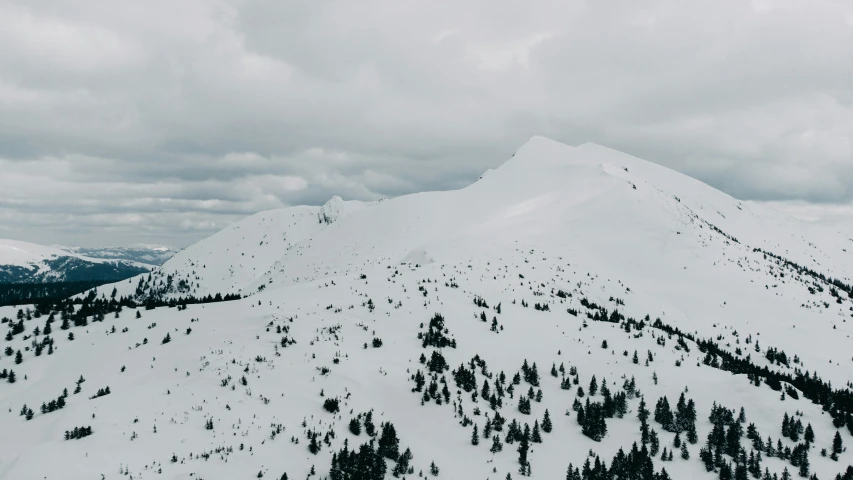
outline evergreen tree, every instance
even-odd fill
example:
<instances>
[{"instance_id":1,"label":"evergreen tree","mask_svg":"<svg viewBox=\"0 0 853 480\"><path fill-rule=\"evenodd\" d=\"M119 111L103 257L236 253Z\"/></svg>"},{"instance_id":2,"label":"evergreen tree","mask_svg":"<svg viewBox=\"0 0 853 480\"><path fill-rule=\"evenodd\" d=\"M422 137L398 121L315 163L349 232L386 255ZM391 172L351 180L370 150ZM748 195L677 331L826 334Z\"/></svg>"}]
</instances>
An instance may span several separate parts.
<instances>
[{"instance_id":1,"label":"evergreen tree","mask_svg":"<svg viewBox=\"0 0 853 480\"><path fill-rule=\"evenodd\" d=\"M413 459L413 455L408 447L400 456L397 460L395 467L392 472L393 477L398 477L406 474L409 468L410 461Z\"/></svg>"},{"instance_id":2,"label":"evergreen tree","mask_svg":"<svg viewBox=\"0 0 853 480\"><path fill-rule=\"evenodd\" d=\"M491 453L497 453L501 451L502 451L503 446L498 435L496 433L492 438L492 445L490 449Z\"/></svg>"},{"instance_id":3,"label":"evergreen tree","mask_svg":"<svg viewBox=\"0 0 853 480\"><path fill-rule=\"evenodd\" d=\"M524 396L520 396L519 398L518 411L526 415L530 414L531 410L530 402L529 398Z\"/></svg>"},{"instance_id":4,"label":"evergreen tree","mask_svg":"<svg viewBox=\"0 0 853 480\"><path fill-rule=\"evenodd\" d=\"M397 436L396 431L392 423L387 422L382 424L382 432L378 442L377 455L394 460L396 460L399 456L399 440Z\"/></svg>"},{"instance_id":5,"label":"evergreen tree","mask_svg":"<svg viewBox=\"0 0 853 480\"><path fill-rule=\"evenodd\" d=\"M832 452L836 455L841 454L843 450L843 443L839 431L836 431L833 441L832 446Z\"/></svg>"},{"instance_id":6,"label":"evergreen tree","mask_svg":"<svg viewBox=\"0 0 853 480\"><path fill-rule=\"evenodd\" d=\"M357 417L355 417L350 420L349 425L349 429L351 433L357 436L360 435L361 431L361 424Z\"/></svg>"},{"instance_id":7,"label":"evergreen tree","mask_svg":"<svg viewBox=\"0 0 853 480\"><path fill-rule=\"evenodd\" d=\"M317 434L315 433L311 433L310 436L310 440L308 448L311 453L315 455L320 451L320 445L317 441Z\"/></svg>"},{"instance_id":8,"label":"evergreen tree","mask_svg":"<svg viewBox=\"0 0 853 480\"><path fill-rule=\"evenodd\" d=\"M736 422L730 424L725 437L725 443L726 445L725 452L733 457L737 455L741 449L741 445L740 441L742 434L741 424Z\"/></svg>"},{"instance_id":9,"label":"evergreen tree","mask_svg":"<svg viewBox=\"0 0 853 480\"><path fill-rule=\"evenodd\" d=\"M375 437L376 433L375 425L372 421L372 411L368 411L365 415L365 419L364 424L365 433L371 437Z\"/></svg>"},{"instance_id":10,"label":"evergreen tree","mask_svg":"<svg viewBox=\"0 0 853 480\"><path fill-rule=\"evenodd\" d=\"M719 470L719 480L733 480L733 474L731 466L728 462L723 462Z\"/></svg>"},{"instance_id":11,"label":"evergreen tree","mask_svg":"<svg viewBox=\"0 0 853 480\"><path fill-rule=\"evenodd\" d=\"M799 476L805 478L809 476L810 466L807 453L801 456L799 463Z\"/></svg>"},{"instance_id":12,"label":"evergreen tree","mask_svg":"<svg viewBox=\"0 0 853 480\"><path fill-rule=\"evenodd\" d=\"M698 436L695 428L695 424L691 422L688 426L687 431L687 441L692 444L696 444L698 441Z\"/></svg>"},{"instance_id":13,"label":"evergreen tree","mask_svg":"<svg viewBox=\"0 0 853 480\"><path fill-rule=\"evenodd\" d=\"M650 448L650 456L656 456L659 450L660 446L659 438L656 431L652 430L650 433L650 442L649 440Z\"/></svg>"},{"instance_id":14,"label":"evergreen tree","mask_svg":"<svg viewBox=\"0 0 853 480\"><path fill-rule=\"evenodd\" d=\"M542 441L539 424L537 419L537 421L535 421L531 436L531 440L535 443L542 443Z\"/></svg>"},{"instance_id":15,"label":"evergreen tree","mask_svg":"<svg viewBox=\"0 0 853 480\"><path fill-rule=\"evenodd\" d=\"M527 437L522 437L519 446L517 450L519 454L518 462L519 462L519 472L523 477L528 475L529 464L528 455L529 449L529 445Z\"/></svg>"},{"instance_id":16,"label":"evergreen tree","mask_svg":"<svg viewBox=\"0 0 853 480\"><path fill-rule=\"evenodd\" d=\"M736 463L734 471L734 480L748 480L748 472L745 463Z\"/></svg>"},{"instance_id":17,"label":"evergreen tree","mask_svg":"<svg viewBox=\"0 0 853 480\"><path fill-rule=\"evenodd\" d=\"M475 423L473 428L471 440L471 444L476 446L479 445L479 437L477 424Z\"/></svg>"},{"instance_id":18,"label":"evergreen tree","mask_svg":"<svg viewBox=\"0 0 853 480\"><path fill-rule=\"evenodd\" d=\"M706 471L710 472L714 470L714 460L713 455L709 449L705 447L700 448L700 458L705 466Z\"/></svg>"},{"instance_id":19,"label":"evergreen tree","mask_svg":"<svg viewBox=\"0 0 853 480\"><path fill-rule=\"evenodd\" d=\"M542 423L542 430L547 433L550 433L552 430L552 422L549 413L548 409L546 409L544 415Z\"/></svg>"}]
</instances>

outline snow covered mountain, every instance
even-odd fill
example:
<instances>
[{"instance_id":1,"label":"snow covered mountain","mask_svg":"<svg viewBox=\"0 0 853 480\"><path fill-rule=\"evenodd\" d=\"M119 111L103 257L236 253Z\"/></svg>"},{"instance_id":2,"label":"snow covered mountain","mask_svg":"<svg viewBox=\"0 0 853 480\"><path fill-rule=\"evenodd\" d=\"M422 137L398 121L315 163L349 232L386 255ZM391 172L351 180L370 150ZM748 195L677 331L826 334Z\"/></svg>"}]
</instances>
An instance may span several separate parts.
<instances>
[{"instance_id":1,"label":"snow covered mountain","mask_svg":"<svg viewBox=\"0 0 853 480\"><path fill-rule=\"evenodd\" d=\"M57 246L57 247L69 252L85 256L92 258L114 260L122 260L149 265L162 265L166 261L177 253L180 249L162 245L140 244L136 244L124 247L71 247Z\"/></svg>"},{"instance_id":2,"label":"snow covered mountain","mask_svg":"<svg viewBox=\"0 0 853 480\"><path fill-rule=\"evenodd\" d=\"M370 479L432 477L455 479L560 478L737 478L794 475L852 479L853 405L853 286L853 241L833 231L806 225L760 205L740 201L679 173L597 145L571 147L536 136L503 165L458 191L420 193L369 204L333 199L324 207L299 207L258 213L180 252L154 271L79 295L77 302L29 312L0 307L9 330L0 369L8 369L0 386L0 413L7 434L0 438L0 479L129 478L207 479L260 478ZM182 304L218 293L244 296L234 301ZM179 299L176 308L152 308Z\"/></svg>"},{"instance_id":3,"label":"snow covered mountain","mask_svg":"<svg viewBox=\"0 0 853 480\"><path fill-rule=\"evenodd\" d=\"M28 283L110 281L120 280L150 270L150 265L124 259L107 259L90 257L83 254L54 247L7 239L0 239L0 283Z\"/></svg>"}]
</instances>

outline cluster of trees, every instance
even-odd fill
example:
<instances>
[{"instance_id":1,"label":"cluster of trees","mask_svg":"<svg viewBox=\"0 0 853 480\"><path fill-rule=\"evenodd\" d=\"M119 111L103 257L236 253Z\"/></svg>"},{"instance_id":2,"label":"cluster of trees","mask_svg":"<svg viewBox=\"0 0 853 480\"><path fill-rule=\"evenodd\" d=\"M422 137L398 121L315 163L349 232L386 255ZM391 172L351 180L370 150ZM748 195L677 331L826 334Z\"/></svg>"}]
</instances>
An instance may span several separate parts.
<instances>
[{"instance_id":1,"label":"cluster of trees","mask_svg":"<svg viewBox=\"0 0 853 480\"><path fill-rule=\"evenodd\" d=\"M65 440L80 439L88 436L93 433L91 426L86 426L84 427L76 427L70 431L65 431Z\"/></svg>"},{"instance_id":2,"label":"cluster of trees","mask_svg":"<svg viewBox=\"0 0 853 480\"><path fill-rule=\"evenodd\" d=\"M620 448L610 463L610 467L596 455L593 462L588 457L581 469L570 464L567 471L566 480L667 480L671 478L664 467L659 472L655 471L653 458L646 446L638 447L636 441L627 454Z\"/></svg>"},{"instance_id":3,"label":"cluster of trees","mask_svg":"<svg viewBox=\"0 0 853 480\"><path fill-rule=\"evenodd\" d=\"M680 343L686 340L694 342L702 353L706 353L706 358L713 358L713 362L708 363L710 366L739 375L746 375L749 380L762 381L775 390L782 390L784 382L801 393L804 397L819 405L833 418L833 425L837 428L847 427L853 436L853 390L847 387L835 389L830 383L822 380L817 374L796 369L791 373L770 370L766 365L760 367L753 363L749 356L742 358L724 349L714 339L698 339L692 334L683 332L678 328L664 323L658 317L652 324L647 314L645 319L638 322L632 318L625 319L625 328L642 329L646 324L671 336L676 336Z\"/></svg>"},{"instance_id":4,"label":"cluster of trees","mask_svg":"<svg viewBox=\"0 0 853 480\"><path fill-rule=\"evenodd\" d=\"M521 368L524 380L528 383L533 386L539 386L539 381L540 379L537 367L535 361L530 367L526 359L525 359Z\"/></svg>"},{"instance_id":5,"label":"cluster of trees","mask_svg":"<svg viewBox=\"0 0 853 480\"><path fill-rule=\"evenodd\" d=\"M447 347L456 348L456 340L449 337L449 332L445 325L444 317L437 312L430 321L426 332L418 332L418 338L422 340L422 348L430 346L437 348L442 348ZM423 324L420 326L423 328Z\"/></svg>"},{"instance_id":6,"label":"cluster of trees","mask_svg":"<svg viewBox=\"0 0 853 480\"><path fill-rule=\"evenodd\" d=\"M734 411L722 406L718 406L715 401L708 420L714 425L709 433L705 446L700 451L700 458L705 465L707 471L713 471L718 468L721 473L721 478L731 473L731 467L722 455L728 455L736 461L735 476L741 477L741 469L744 474L747 472L745 458L741 441L744 433L742 425L746 417L736 419Z\"/></svg>"},{"instance_id":7,"label":"cluster of trees","mask_svg":"<svg viewBox=\"0 0 853 480\"><path fill-rule=\"evenodd\" d=\"M53 303L96 287L104 283L103 282L93 281L83 281L79 282L60 282L38 283L4 283L0 284L0 306L40 303Z\"/></svg>"},{"instance_id":8,"label":"cluster of trees","mask_svg":"<svg viewBox=\"0 0 853 480\"><path fill-rule=\"evenodd\" d=\"M698 440L695 424L696 418L695 402L691 399L686 401L683 391L680 396L674 412L671 409L670 405L666 396L660 398L655 406L654 417L655 421L661 424L664 430L678 434L682 432L686 432L687 440L692 444L696 444Z\"/></svg>"},{"instance_id":9,"label":"cluster of trees","mask_svg":"<svg viewBox=\"0 0 853 480\"><path fill-rule=\"evenodd\" d=\"M439 380L438 374L434 373L430 376L430 381L429 385L425 390L426 379L420 369L411 378L416 382L412 392L423 392L421 403L422 405L433 400L439 405L450 402L450 392L447 386L447 382L446 377L442 376ZM439 383L442 385L441 390L439 390Z\"/></svg>"},{"instance_id":10,"label":"cluster of trees","mask_svg":"<svg viewBox=\"0 0 853 480\"><path fill-rule=\"evenodd\" d=\"M98 389L95 395L94 395L89 399L93 399L108 395L111 393L109 386L106 386L108 387Z\"/></svg>"},{"instance_id":11,"label":"cluster of trees","mask_svg":"<svg viewBox=\"0 0 853 480\"><path fill-rule=\"evenodd\" d=\"M612 323L619 323L625 320L625 316L615 309L610 313L606 307L600 306L584 297L580 302L583 307L593 312L588 311L586 315L590 320L597 321L602 321Z\"/></svg>"},{"instance_id":12,"label":"cluster of trees","mask_svg":"<svg viewBox=\"0 0 853 480\"><path fill-rule=\"evenodd\" d=\"M823 273L817 272L807 267L802 266L788 259L760 248L754 248L753 252L762 253L765 258L770 257L776 260L777 264L785 266L794 270L799 274L807 275L820 282L831 286L831 292L835 289L843 291L847 294L849 298L853 299L853 286L842 281L825 275ZM836 292L833 296L839 297Z\"/></svg>"},{"instance_id":13,"label":"cluster of trees","mask_svg":"<svg viewBox=\"0 0 853 480\"><path fill-rule=\"evenodd\" d=\"M332 413L336 413L340 410L339 406L340 402L339 398L333 398L329 397L324 400L323 407L327 412Z\"/></svg>"},{"instance_id":14,"label":"cluster of trees","mask_svg":"<svg viewBox=\"0 0 853 480\"><path fill-rule=\"evenodd\" d=\"M806 441L810 443L814 441L814 434L810 424L808 426L808 433L804 428L799 418L796 419L789 417L786 412L783 417L782 425L781 429L783 437L790 438L793 442L798 442L801 434L805 434Z\"/></svg>"},{"instance_id":15,"label":"cluster of trees","mask_svg":"<svg viewBox=\"0 0 853 480\"><path fill-rule=\"evenodd\" d=\"M776 349L772 347L766 349L765 357L771 364L774 363L788 367L790 366L788 357L785 352ZM758 344L755 345L758 347Z\"/></svg>"},{"instance_id":16,"label":"cluster of trees","mask_svg":"<svg viewBox=\"0 0 853 480\"><path fill-rule=\"evenodd\" d=\"M605 419L606 417L603 404L598 402L591 402L587 397L585 405L580 405L579 401L575 400L577 407L576 409L577 413L576 417L577 421L582 427L582 433L588 437L596 441L601 441L607 433L607 428Z\"/></svg>"},{"instance_id":17,"label":"cluster of trees","mask_svg":"<svg viewBox=\"0 0 853 480\"><path fill-rule=\"evenodd\" d=\"M8 370L4 368L0 373L0 380L5 379L6 379L8 383L15 383L17 378L15 373L14 370Z\"/></svg>"},{"instance_id":18,"label":"cluster of trees","mask_svg":"<svg viewBox=\"0 0 853 480\"><path fill-rule=\"evenodd\" d=\"M713 425L706 442L706 446L700 450L700 457L707 471L718 471L720 480L744 480L749 475L757 479L762 478L769 480L776 478L765 468L762 476L762 453L768 457L776 457L790 462L792 466L797 468L799 476L806 478L817 478L813 475L810 477L809 445L814 440L814 435L809 424L807 437L811 439L792 448L783 445L778 439L775 449L770 436L764 444L754 424L749 424L746 430L746 437L753 442L748 455L741 441L744 432L742 425L747 422L743 407L736 419L733 410L714 404L709 419ZM783 430L789 437L792 430L803 433L802 424L791 420L786 413L783 422ZM786 468L781 478L791 478ZM731 457L733 464L729 463L724 456Z\"/></svg>"},{"instance_id":19,"label":"cluster of trees","mask_svg":"<svg viewBox=\"0 0 853 480\"><path fill-rule=\"evenodd\" d=\"M361 434L362 428L362 420L364 424L364 431L368 436L373 437L377 434L375 426L372 419L372 411L368 411L368 412L360 414L350 420L349 425L349 429L351 433L357 436Z\"/></svg>"},{"instance_id":20,"label":"cluster of trees","mask_svg":"<svg viewBox=\"0 0 853 480\"><path fill-rule=\"evenodd\" d=\"M384 479L387 470L386 459L397 462L392 472L395 477L402 475L414 473L414 468L410 465L413 455L409 448L400 454L399 440L395 428L391 422L386 422L381 425L381 433L377 442L373 439L361 445L358 450L350 450L346 438L343 447L340 451L333 454L329 476L330 480L379 480ZM370 411L365 415L365 424L371 426L367 433L373 437L376 433L372 426L372 415ZM350 421L350 431L356 430L360 432L360 416Z\"/></svg>"},{"instance_id":21,"label":"cluster of trees","mask_svg":"<svg viewBox=\"0 0 853 480\"><path fill-rule=\"evenodd\" d=\"M431 355L430 359L425 362L425 366L426 365L430 372L441 373L450 368L444 356L438 350L434 350Z\"/></svg>"},{"instance_id":22,"label":"cluster of trees","mask_svg":"<svg viewBox=\"0 0 853 480\"><path fill-rule=\"evenodd\" d=\"M63 392L57 399L42 403L40 410L42 414L50 413L63 408L66 406L66 398L68 397L68 393L67 389L64 389ZM29 409L26 415L27 420L32 419L32 411L33 410ZM26 404L22 410L22 416L25 409L27 409Z\"/></svg>"},{"instance_id":23,"label":"cluster of trees","mask_svg":"<svg viewBox=\"0 0 853 480\"><path fill-rule=\"evenodd\" d=\"M471 392L477 388L477 384L476 373L473 364L471 369L466 368L465 364L461 364L458 368L454 369L451 373L455 382L456 386L467 392ZM488 385L487 379L485 385Z\"/></svg>"},{"instance_id":24,"label":"cluster of trees","mask_svg":"<svg viewBox=\"0 0 853 480\"><path fill-rule=\"evenodd\" d=\"M590 382L588 391L590 397L600 394L602 398L602 402L591 402L588 396L586 403L582 405L579 398L575 398L572 409L578 413L576 417L578 424L582 426L582 433L595 441L600 441L607 433L606 419L615 417L622 418L627 412L627 406L628 390L633 391L632 383L627 381L624 386L625 390L612 395L607 385L606 379L602 380L600 388L594 375ZM577 397L584 397L584 393L582 387L578 387Z\"/></svg>"}]
</instances>

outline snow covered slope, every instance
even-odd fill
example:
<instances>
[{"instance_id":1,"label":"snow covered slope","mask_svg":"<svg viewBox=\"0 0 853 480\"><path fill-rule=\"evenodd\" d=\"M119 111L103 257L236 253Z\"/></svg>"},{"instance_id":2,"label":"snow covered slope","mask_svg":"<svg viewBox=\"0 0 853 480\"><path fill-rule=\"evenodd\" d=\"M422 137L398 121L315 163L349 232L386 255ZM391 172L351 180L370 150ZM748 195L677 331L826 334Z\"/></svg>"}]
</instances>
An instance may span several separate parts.
<instances>
[{"instance_id":1,"label":"snow covered slope","mask_svg":"<svg viewBox=\"0 0 853 480\"><path fill-rule=\"evenodd\" d=\"M250 293L244 289L255 284L257 279L277 260L289 250L314 233L325 230L335 221L350 213L367 208L372 204L352 201L346 202L337 197L320 207L305 206L261 212L234 224L212 236L177 253L161 266L153 270L150 282L145 284L145 295L152 294L177 297L190 295L197 296L219 293ZM120 296L136 295L139 279L114 284Z\"/></svg>"},{"instance_id":2,"label":"snow covered slope","mask_svg":"<svg viewBox=\"0 0 853 480\"><path fill-rule=\"evenodd\" d=\"M458 191L419 193L371 204L334 200L322 207L299 207L258 213L183 251L143 279L144 289L136 295L139 278L114 285L120 296L244 294L243 300L147 310L117 309L104 297L56 314L46 342L47 313L0 308L11 333L0 367L16 371L16 383L0 383L0 420L8 433L0 438L0 479L130 478L209 479L390 478L407 446L414 456L399 476L458 479L565 478L567 469L604 459L613 478L725 478L728 467L737 470L760 450L760 473L797 475L806 457L808 474L829 480L852 464L853 420L853 331L853 242L834 232L801 224L763 206L737 200L678 172L596 145L571 147L536 136L503 165ZM332 464L344 447L379 465L370 446L368 411L377 431L373 446L392 451L388 422L399 436L399 451L382 462L388 473L340 476ZM696 420L667 421L659 399L675 408L682 394L695 406ZM709 436L721 450L709 473L699 455ZM620 447L645 473L618 477ZM744 423L709 413L716 404L744 413ZM642 400L653 413L644 436L638 416ZM76 427L91 427L93 434L80 439L62 439ZM808 447L797 447L808 434L797 422L815 434ZM50 402L61 397L66 405L51 412ZM675 450L673 460L660 460L666 450ZM843 446L832 455L836 432Z\"/></svg>"},{"instance_id":3,"label":"snow covered slope","mask_svg":"<svg viewBox=\"0 0 853 480\"><path fill-rule=\"evenodd\" d=\"M78 282L96 280L113 281L148 271L151 266L141 263L124 260L111 260L89 257L54 247L7 239L0 239L0 283Z\"/></svg>"}]
</instances>

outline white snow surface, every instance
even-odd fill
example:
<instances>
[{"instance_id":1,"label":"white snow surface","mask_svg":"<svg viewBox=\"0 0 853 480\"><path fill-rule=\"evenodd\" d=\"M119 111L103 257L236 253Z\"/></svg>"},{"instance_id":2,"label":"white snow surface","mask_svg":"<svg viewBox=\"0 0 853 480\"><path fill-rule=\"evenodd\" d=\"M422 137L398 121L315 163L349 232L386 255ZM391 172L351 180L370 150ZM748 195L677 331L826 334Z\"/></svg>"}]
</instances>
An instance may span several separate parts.
<instances>
[{"instance_id":1,"label":"white snow surface","mask_svg":"<svg viewBox=\"0 0 853 480\"><path fill-rule=\"evenodd\" d=\"M851 299L809 292L810 278L792 273L753 249L760 248L850 284L853 270L853 241L826 228L797 221L771 209L735 198L664 167L592 143L573 147L535 136L503 165L458 191L420 193L369 204L334 199L322 207L297 207L258 213L180 252L151 274L153 284L170 275L190 282L192 295L242 293L243 300L173 308L121 312L120 316L73 329L74 341L54 323L55 353L36 357L20 335L2 345L25 351L20 366L0 351L0 368L14 368L19 382L0 385L0 479L214 479L306 477L313 465L319 479L327 475L330 459L347 438L352 449L367 440L346 430L350 417L373 409L375 423L394 422L402 448L411 447L416 475L435 461L445 479L518 479L516 443L493 455L489 438L471 446L471 427L461 427L451 405L422 404L410 378L433 349L423 349L416 335L435 313L441 313L459 347L441 349L452 369L479 354L491 372L513 375L525 359L538 365L544 399L527 416L516 411L517 398L528 389L523 381L500 415L532 424L548 409L555 426L531 452L533 478L564 478L567 464L582 465L590 448L609 463L614 453L640 439L634 398L624 419L608 419L608 434L601 443L583 436L571 410L577 386L566 392L548 372L552 364L577 367L584 389L594 375L615 393L633 375L651 410L663 394L674 405L682 391L697 402L699 445L689 445L691 460L655 461L675 479L718 477L705 471L697 456L711 425L707 418L713 401L736 410L742 406L763 437L779 438L782 414L800 412L803 424L812 423L817 439L809 460L820 479L832 478L853 461L853 453L845 450L837 463L819 455L836 431L821 407L803 399L779 401L779 392L705 365L695 343L687 353L657 330L627 333L616 324L585 320L582 297L640 320L646 314L703 338L719 338L718 343L775 369L762 355L769 346L799 357L799 366L841 387L853 378ZM489 403L458 394L451 375L446 372L449 389L481 430ZM42 415L37 406L73 389L80 374L87 380L62 410ZM335 430L335 438L315 456L307 451L306 429ZM95 433L85 439L63 441L63 431L90 424ZM327 397L341 397L341 411L333 416L321 407ZM763 460L772 472L797 470L776 457ZM114 284L120 295L133 295L140 278ZM503 328L496 333L477 318L481 311ZM649 366L622 353L654 354ZM672 437L653 422L663 445L671 448ZM24 403L38 412L28 421L18 414ZM110 386L112 394L89 400L98 388ZM28 331L44 325L44 317L27 321ZM472 299L481 296L490 308L477 308ZM5 306L0 315L14 318L16 310ZM534 310L534 303L549 304L550 312ZM283 335L298 342L283 349ZM558 289L573 294L568 299L556 296ZM373 338L382 338L382 347L370 347ZM271 431L280 424L284 430L271 439ZM853 438L842 428L845 445ZM212 417L214 430L203 428ZM173 341L160 344L167 332Z\"/></svg>"}]
</instances>

